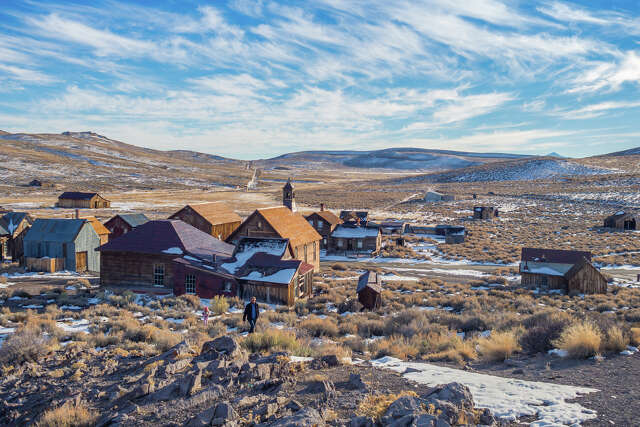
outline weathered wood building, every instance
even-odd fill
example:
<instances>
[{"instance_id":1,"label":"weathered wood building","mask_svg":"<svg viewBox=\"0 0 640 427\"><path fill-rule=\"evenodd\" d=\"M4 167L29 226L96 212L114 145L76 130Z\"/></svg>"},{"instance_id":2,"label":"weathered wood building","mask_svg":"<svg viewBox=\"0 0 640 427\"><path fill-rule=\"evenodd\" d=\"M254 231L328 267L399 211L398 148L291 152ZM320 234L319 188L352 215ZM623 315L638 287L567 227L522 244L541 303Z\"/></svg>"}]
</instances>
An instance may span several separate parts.
<instances>
[{"instance_id":1,"label":"weathered wood building","mask_svg":"<svg viewBox=\"0 0 640 427\"><path fill-rule=\"evenodd\" d=\"M100 245L104 244L108 242L110 237L110 231L94 216L88 216L86 217L81 217L81 219L85 219L89 222L96 232L100 238Z\"/></svg>"},{"instance_id":2,"label":"weathered wood building","mask_svg":"<svg viewBox=\"0 0 640 427\"><path fill-rule=\"evenodd\" d=\"M62 208L80 208L93 209L108 208L111 206L111 202L98 194L99 193L72 192L63 192L58 198L56 206Z\"/></svg>"},{"instance_id":3,"label":"weathered wood building","mask_svg":"<svg viewBox=\"0 0 640 427\"><path fill-rule=\"evenodd\" d=\"M190 294L209 299L218 296L233 297L238 295L238 283L235 277L220 270L216 264L187 255L172 260L174 265L173 272L173 293L177 296L184 294Z\"/></svg>"},{"instance_id":4,"label":"weathered wood building","mask_svg":"<svg viewBox=\"0 0 640 427\"><path fill-rule=\"evenodd\" d=\"M329 237L336 227L343 222L340 218L331 212L326 210L321 205L321 210L306 216L306 218L309 223L317 232L322 237L321 244L321 248L326 249Z\"/></svg>"},{"instance_id":5,"label":"weathered wood building","mask_svg":"<svg viewBox=\"0 0 640 427\"><path fill-rule=\"evenodd\" d=\"M389 220L380 222L379 226L381 230L382 234L388 235L399 234L403 234L408 232L408 228L409 224L403 221L395 220Z\"/></svg>"},{"instance_id":6,"label":"weathered wood building","mask_svg":"<svg viewBox=\"0 0 640 427\"><path fill-rule=\"evenodd\" d=\"M0 260L5 261L9 260L23 264L24 262L24 238L28 230L33 223L33 218L25 212L7 212L0 215Z\"/></svg>"},{"instance_id":7,"label":"weathered wood building","mask_svg":"<svg viewBox=\"0 0 640 427\"><path fill-rule=\"evenodd\" d=\"M84 219L36 219L24 238L24 255L27 268L35 269L42 265L44 258L58 260L52 264L57 269L62 269L70 271L85 272L100 272L100 255L96 250L100 245L100 238L88 221Z\"/></svg>"},{"instance_id":8,"label":"weathered wood building","mask_svg":"<svg viewBox=\"0 0 640 427\"><path fill-rule=\"evenodd\" d=\"M637 215L630 212L620 211L604 219L604 227L622 231L632 231L637 230L640 223Z\"/></svg>"},{"instance_id":9,"label":"weathered wood building","mask_svg":"<svg viewBox=\"0 0 640 427\"><path fill-rule=\"evenodd\" d=\"M607 280L602 274L591 262L591 252L532 248L522 248L520 268L521 280L522 285L531 288L539 288L545 290L560 290L566 293L576 293L591 294L607 292Z\"/></svg>"},{"instance_id":10,"label":"weathered wood building","mask_svg":"<svg viewBox=\"0 0 640 427\"><path fill-rule=\"evenodd\" d=\"M214 264L232 256L234 247L179 220L155 220L146 223L135 228L131 231L99 247L101 266L101 286L150 286L173 289L176 265L173 260L184 255L199 259L206 260Z\"/></svg>"},{"instance_id":11,"label":"weathered wood building","mask_svg":"<svg viewBox=\"0 0 640 427\"><path fill-rule=\"evenodd\" d=\"M358 296L358 301L362 304L365 309L372 310L380 308L382 304L382 286L380 277L377 272L367 271L359 277L356 291Z\"/></svg>"},{"instance_id":12,"label":"weathered wood building","mask_svg":"<svg viewBox=\"0 0 640 427\"><path fill-rule=\"evenodd\" d=\"M377 226L361 224L345 223L338 226L330 236L328 241L327 254L343 255L347 256L354 255L362 255L371 256L375 255L380 251L382 243L382 236L380 228Z\"/></svg>"},{"instance_id":13,"label":"weathered wood building","mask_svg":"<svg viewBox=\"0 0 640 427\"><path fill-rule=\"evenodd\" d=\"M237 214L224 202L212 202L210 203L205 203L188 205L183 208L169 217L169 219L179 219L192 226L221 240L225 240L239 227L242 222L242 218Z\"/></svg>"},{"instance_id":14,"label":"weathered wood building","mask_svg":"<svg viewBox=\"0 0 640 427\"><path fill-rule=\"evenodd\" d=\"M104 225L110 232L109 240L112 240L125 234L131 231L135 228L149 221L149 218L143 214L117 214L106 222Z\"/></svg>"},{"instance_id":15,"label":"weathered wood building","mask_svg":"<svg viewBox=\"0 0 640 427\"><path fill-rule=\"evenodd\" d=\"M243 222L226 240L235 245L244 237L267 237L288 239L292 248L293 258L312 265L315 271L320 271L320 243L322 238L302 215L292 212L288 207L277 207L257 209L248 217Z\"/></svg>"},{"instance_id":16,"label":"weathered wood building","mask_svg":"<svg viewBox=\"0 0 640 427\"><path fill-rule=\"evenodd\" d=\"M494 218L499 216L499 212L498 208L494 207L482 206L477 206L473 208L473 218L476 219L490 220Z\"/></svg>"}]
</instances>

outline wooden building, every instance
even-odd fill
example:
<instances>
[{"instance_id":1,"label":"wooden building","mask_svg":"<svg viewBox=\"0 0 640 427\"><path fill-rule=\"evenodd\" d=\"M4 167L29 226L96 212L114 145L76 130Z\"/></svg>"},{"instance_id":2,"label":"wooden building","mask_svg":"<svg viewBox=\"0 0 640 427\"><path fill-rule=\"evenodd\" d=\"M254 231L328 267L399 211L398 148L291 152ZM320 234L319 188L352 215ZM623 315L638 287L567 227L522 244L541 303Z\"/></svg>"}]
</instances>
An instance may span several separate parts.
<instances>
[{"instance_id":1,"label":"wooden building","mask_svg":"<svg viewBox=\"0 0 640 427\"><path fill-rule=\"evenodd\" d=\"M532 248L522 248L520 268L521 280L522 285L531 288L537 288L545 290L558 290L568 293L573 292L586 294L607 293L607 280L602 274L591 262L591 253L579 251Z\"/></svg>"},{"instance_id":2,"label":"wooden building","mask_svg":"<svg viewBox=\"0 0 640 427\"><path fill-rule=\"evenodd\" d=\"M367 271L359 277L358 283L356 291L358 295L358 299L365 309L372 310L380 308L382 304L382 296L381 298L382 288L380 276L375 272Z\"/></svg>"},{"instance_id":3,"label":"wooden building","mask_svg":"<svg viewBox=\"0 0 640 427\"><path fill-rule=\"evenodd\" d=\"M210 203L205 203L188 205L183 208L169 217L169 219L179 219L192 226L221 240L225 240L239 227L242 222L242 218L237 214L224 202L212 202Z\"/></svg>"},{"instance_id":4,"label":"wooden building","mask_svg":"<svg viewBox=\"0 0 640 427\"><path fill-rule=\"evenodd\" d=\"M294 258L312 265L315 271L320 271L320 247L321 237L302 215L295 213L286 206L258 209L245 219L239 227L228 237L227 241L235 245L244 237L270 237L288 239L292 248Z\"/></svg>"},{"instance_id":5,"label":"wooden building","mask_svg":"<svg viewBox=\"0 0 640 427\"><path fill-rule=\"evenodd\" d=\"M336 227L343 222L340 218L331 212L323 209L325 208L322 204L320 211L307 215L306 218L309 223L317 232L322 237L321 244L321 248L326 249L329 237Z\"/></svg>"},{"instance_id":6,"label":"wooden building","mask_svg":"<svg viewBox=\"0 0 640 427\"><path fill-rule=\"evenodd\" d=\"M24 264L24 238L28 230L33 223L33 218L25 212L7 212L0 215L0 260L16 262Z\"/></svg>"},{"instance_id":7,"label":"wooden building","mask_svg":"<svg viewBox=\"0 0 640 427\"><path fill-rule=\"evenodd\" d=\"M96 250L100 245L100 238L88 221L84 219L36 219L28 230L24 240L24 255L27 268L34 269L40 269L45 259L45 265L54 265L56 269L63 269L69 271L86 272L100 272L100 255ZM53 264L48 262L54 260Z\"/></svg>"},{"instance_id":8,"label":"wooden building","mask_svg":"<svg viewBox=\"0 0 640 427\"><path fill-rule=\"evenodd\" d=\"M174 285L174 271L177 265L171 261L184 255L208 261L214 264L232 256L234 247L179 220L155 220L146 223L135 228L131 231L99 247L101 266L101 286L150 286L173 289Z\"/></svg>"},{"instance_id":9,"label":"wooden building","mask_svg":"<svg viewBox=\"0 0 640 427\"><path fill-rule=\"evenodd\" d=\"M83 208L90 209L109 208L111 202L101 196L97 193L71 192L63 192L58 198L57 207L64 208Z\"/></svg>"},{"instance_id":10,"label":"wooden building","mask_svg":"<svg viewBox=\"0 0 640 427\"><path fill-rule=\"evenodd\" d=\"M494 218L499 216L498 208L494 207L481 206L477 206L473 208L473 219L482 219L484 220L488 219L490 220Z\"/></svg>"},{"instance_id":11,"label":"wooden building","mask_svg":"<svg viewBox=\"0 0 640 427\"><path fill-rule=\"evenodd\" d=\"M343 255L348 256L361 256L359 255L373 256L380 252L382 241L382 236L380 227L367 224L368 225L361 224L345 223L338 226L330 236L328 241L327 254Z\"/></svg>"},{"instance_id":12,"label":"wooden building","mask_svg":"<svg viewBox=\"0 0 640 427\"><path fill-rule=\"evenodd\" d=\"M466 236L464 227L462 230L458 231L450 231L445 234L445 243L448 244L460 244L465 242L465 238Z\"/></svg>"},{"instance_id":13,"label":"wooden building","mask_svg":"<svg viewBox=\"0 0 640 427\"><path fill-rule=\"evenodd\" d=\"M89 222L96 232L100 238L100 245L104 244L108 242L110 237L110 231L94 216L87 216L85 217L81 217L81 219L85 219Z\"/></svg>"},{"instance_id":14,"label":"wooden building","mask_svg":"<svg viewBox=\"0 0 640 427\"><path fill-rule=\"evenodd\" d=\"M104 225L110 232L109 240L111 240L121 236L131 231L135 228L149 221L149 218L143 214L117 214L106 222Z\"/></svg>"},{"instance_id":15,"label":"wooden building","mask_svg":"<svg viewBox=\"0 0 640 427\"><path fill-rule=\"evenodd\" d=\"M403 221L395 220L386 220L388 221L383 221L379 224L381 231L381 233L387 235L402 234L407 233L409 224Z\"/></svg>"},{"instance_id":16,"label":"wooden building","mask_svg":"<svg viewBox=\"0 0 640 427\"><path fill-rule=\"evenodd\" d=\"M607 228L623 231L628 231L637 230L640 223L636 214L624 211L620 211L615 214L608 217L604 220L604 227Z\"/></svg>"},{"instance_id":17,"label":"wooden building","mask_svg":"<svg viewBox=\"0 0 640 427\"><path fill-rule=\"evenodd\" d=\"M199 297L209 299L217 296L234 297L238 295L238 283L235 277L222 271L213 263L187 255L172 260L173 264L173 293L177 296L184 294L198 295Z\"/></svg>"}]
</instances>

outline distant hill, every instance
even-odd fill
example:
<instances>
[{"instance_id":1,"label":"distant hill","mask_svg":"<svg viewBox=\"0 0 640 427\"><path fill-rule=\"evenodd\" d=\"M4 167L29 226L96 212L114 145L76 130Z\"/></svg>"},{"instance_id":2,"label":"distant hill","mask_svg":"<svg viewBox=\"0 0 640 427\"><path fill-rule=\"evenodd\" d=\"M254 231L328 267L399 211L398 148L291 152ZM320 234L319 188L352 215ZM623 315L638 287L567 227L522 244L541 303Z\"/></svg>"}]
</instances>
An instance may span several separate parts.
<instances>
[{"instance_id":1,"label":"distant hill","mask_svg":"<svg viewBox=\"0 0 640 427\"><path fill-rule=\"evenodd\" d=\"M640 155L640 147L635 147L637 148L633 148L621 151L605 154L601 156L619 156L636 155Z\"/></svg>"}]
</instances>

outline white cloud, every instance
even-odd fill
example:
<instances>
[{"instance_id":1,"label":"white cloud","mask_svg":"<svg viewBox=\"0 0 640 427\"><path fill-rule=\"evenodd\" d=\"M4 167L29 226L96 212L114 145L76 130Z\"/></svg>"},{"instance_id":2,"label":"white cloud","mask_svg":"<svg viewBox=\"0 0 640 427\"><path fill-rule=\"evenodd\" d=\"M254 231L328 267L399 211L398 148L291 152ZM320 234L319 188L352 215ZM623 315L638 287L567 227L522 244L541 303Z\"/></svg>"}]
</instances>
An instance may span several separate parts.
<instances>
[{"instance_id":1,"label":"white cloud","mask_svg":"<svg viewBox=\"0 0 640 427\"><path fill-rule=\"evenodd\" d=\"M564 111L559 111L554 113L570 120L587 119L598 117L606 114L612 110L619 110L624 109L626 110L640 107L640 101L633 102L617 101L609 101L588 105L579 109Z\"/></svg>"},{"instance_id":2,"label":"white cloud","mask_svg":"<svg viewBox=\"0 0 640 427\"><path fill-rule=\"evenodd\" d=\"M640 83L640 55L634 51L627 51L619 62L604 62L598 63L580 74L571 82L573 87L567 89L567 93L594 92L601 90L611 90L615 91L620 89L622 85L629 82L634 83Z\"/></svg>"},{"instance_id":3,"label":"white cloud","mask_svg":"<svg viewBox=\"0 0 640 427\"><path fill-rule=\"evenodd\" d=\"M41 72L16 66L6 65L0 63L0 71L2 71L9 75L13 79L24 82L40 84L44 84L54 82L55 80L54 78ZM0 81L2 77L0 74Z\"/></svg>"}]
</instances>

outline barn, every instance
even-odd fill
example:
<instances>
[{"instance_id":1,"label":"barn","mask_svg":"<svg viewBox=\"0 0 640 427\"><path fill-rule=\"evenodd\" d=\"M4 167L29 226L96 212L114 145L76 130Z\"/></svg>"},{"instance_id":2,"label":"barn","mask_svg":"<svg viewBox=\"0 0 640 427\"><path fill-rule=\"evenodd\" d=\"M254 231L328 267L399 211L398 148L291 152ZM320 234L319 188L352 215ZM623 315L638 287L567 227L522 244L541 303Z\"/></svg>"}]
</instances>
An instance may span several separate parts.
<instances>
[{"instance_id":1,"label":"barn","mask_svg":"<svg viewBox=\"0 0 640 427\"><path fill-rule=\"evenodd\" d=\"M520 268L521 280L522 285L531 288L538 288L548 290L560 290L567 293L573 292L585 294L607 293L607 280L602 274L591 262L592 256L590 252L533 248L522 248Z\"/></svg>"},{"instance_id":2,"label":"barn","mask_svg":"<svg viewBox=\"0 0 640 427\"><path fill-rule=\"evenodd\" d=\"M169 217L169 219L179 219L192 226L221 240L225 240L239 227L242 222L242 218L237 214L224 202L212 202L208 203L192 204L186 206Z\"/></svg>"},{"instance_id":3,"label":"barn","mask_svg":"<svg viewBox=\"0 0 640 427\"><path fill-rule=\"evenodd\" d=\"M111 202L98 194L94 192L63 192L58 198L56 206L62 208L84 208L91 209L110 208Z\"/></svg>"},{"instance_id":4,"label":"barn","mask_svg":"<svg viewBox=\"0 0 640 427\"><path fill-rule=\"evenodd\" d=\"M382 294L382 288L380 276L375 272L367 271L359 277L356 291L358 295L358 299L365 309L374 310L381 307L382 301L381 292Z\"/></svg>"},{"instance_id":5,"label":"barn","mask_svg":"<svg viewBox=\"0 0 640 427\"><path fill-rule=\"evenodd\" d=\"M292 211L285 206L257 209L227 238L227 242L236 245L244 237L268 237L284 239L288 239L292 248L294 258L312 265L315 271L320 271L320 243L322 238L303 216Z\"/></svg>"},{"instance_id":6,"label":"barn","mask_svg":"<svg viewBox=\"0 0 640 427\"><path fill-rule=\"evenodd\" d=\"M58 271L62 270L82 272L88 271L93 272L100 272L100 255L96 250L100 245L100 238L88 221L84 219L36 219L24 238L24 255L27 268L38 271Z\"/></svg>"},{"instance_id":7,"label":"barn","mask_svg":"<svg viewBox=\"0 0 640 427\"><path fill-rule=\"evenodd\" d=\"M352 255L361 255L372 256L376 254L380 251L382 243L382 238L381 229L377 226L367 224L351 223L346 223L338 226L330 236L327 248L327 254Z\"/></svg>"},{"instance_id":8,"label":"barn","mask_svg":"<svg viewBox=\"0 0 640 427\"><path fill-rule=\"evenodd\" d=\"M101 254L101 286L149 286L173 289L176 265L172 260L185 255L195 258L209 261L214 264L232 256L234 247L179 220L154 220L139 226L118 238L112 240L98 249Z\"/></svg>"},{"instance_id":9,"label":"barn","mask_svg":"<svg viewBox=\"0 0 640 427\"><path fill-rule=\"evenodd\" d=\"M0 215L0 260L10 260L14 262L24 263L24 238L29 228L33 223L33 218L26 213L22 212L7 212Z\"/></svg>"},{"instance_id":10,"label":"barn","mask_svg":"<svg viewBox=\"0 0 640 427\"><path fill-rule=\"evenodd\" d=\"M317 232L322 237L321 244L321 249L326 249L329 237L336 227L343 222L340 218L331 212L323 209L325 208L322 204L320 211L307 215L306 218L309 223Z\"/></svg>"},{"instance_id":11,"label":"barn","mask_svg":"<svg viewBox=\"0 0 640 427\"><path fill-rule=\"evenodd\" d=\"M640 223L636 214L629 212L622 211L618 211L617 213L608 217L604 220L604 227L607 228L624 231L632 231L637 230Z\"/></svg>"},{"instance_id":12,"label":"barn","mask_svg":"<svg viewBox=\"0 0 640 427\"><path fill-rule=\"evenodd\" d=\"M499 212L498 208L494 207L482 206L477 206L473 208L473 218L476 219L485 219L483 220L489 219L489 220L499 216Z\"/></svg>"},{"instance_id":13,"label":"barn","mask_svg":"<svg viewBox=\"0 0 640 427\"><path fill-rule=\"evenodd\" d=\"M149 221L149 218L143 214L118 214L107 221L104 225L110 232L109 240L112 240L125 234L131 231L135 228Z\"/></svg>"}]
</instances>

